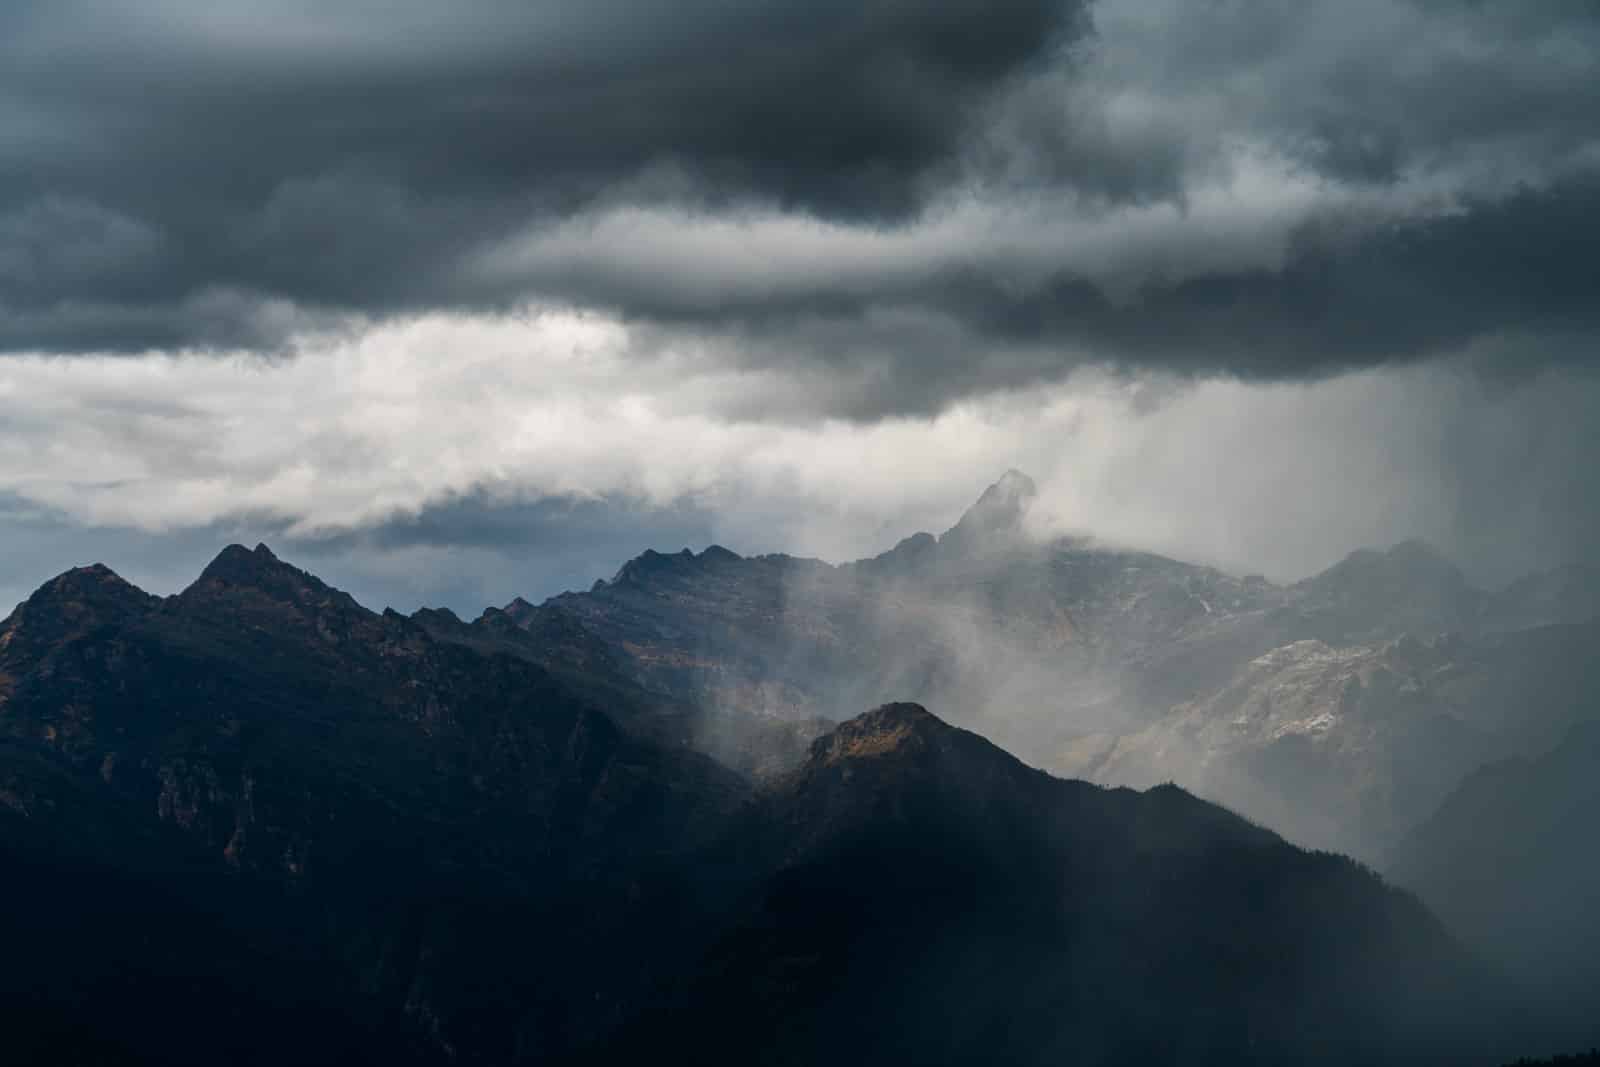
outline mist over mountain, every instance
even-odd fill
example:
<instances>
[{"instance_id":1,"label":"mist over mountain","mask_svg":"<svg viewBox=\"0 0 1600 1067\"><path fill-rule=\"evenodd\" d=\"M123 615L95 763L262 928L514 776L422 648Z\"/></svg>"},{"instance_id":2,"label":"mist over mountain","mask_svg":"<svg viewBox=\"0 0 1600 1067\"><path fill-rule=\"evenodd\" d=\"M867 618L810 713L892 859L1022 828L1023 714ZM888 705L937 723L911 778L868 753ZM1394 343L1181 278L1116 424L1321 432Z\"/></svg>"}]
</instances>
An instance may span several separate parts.
<instances>
[{"instance_id":1,"label":"mist over mountain","mask_svg":"<svg viewBox=\"0 0 1600 1067\"><path fill-rule=\"evenodd\" d=\"M1592 657L1600 626L1589 622L1468 638L1457 634L1342 645L1311 639L1295 641L1242 664L1226 684L1201 699L1181 703L1147 727L1115 737L1098 733L1075 741L1059 765L1102 780L1139 784L1176 780L1282 830L1297 840L1346 851L1375 861L1436 807L1465 774L1488 760L1543 750L1573 724L1600 713L1600 671Z\"/></svg>"},{"instance_id":2,"label":"mist over mountain","mask_svg":"<svg viewBox=\"0 0 1600 1067\"><path fill-rule=\"evenodd\" d=\"M1041 537L1029 521L1032 481L1015 470L1002 477L947 533L909 536L880 556L841 566L783 556L743 558L717 545L701 554L646 552L591 589L520 609L519 619L566 619L617 651L617 664L643 687L674 695L718 723L782 723L799 736L863 707L902 697L949 709L960 722L1044 766L1112 784L1182 783L1306 842L1377 860L1469 771L1489 758L1539 751L1591 711L1600 681L1591 653L1600 601L1586 571L1572 567L1533 575L1500 590L1481 590L1430 545L1410 540L1387 550L1360 549L1321 574L1289 586L1071 537ZM721 745L719 728L707 725L700 744ZM792 744L766 762L774 768L796 754Z\"/></svg>"},{"instance_id":3,"label":"mist over mountain","mask_svg":"<svg viewBox=\"0 0 1600 1067\"><path fill-rule=\"evenodd\" d=\"M180 595L149 598L98 566L50 581L0 625L0 843L8 863L7 1010L14 1046L36 1060L61 1052L110 1063L301 1062L612 1063L663 1047L693 1049L700 1062L802 1062L867 1054L894 1062L1090 1062L1495 1062L1520 1050L1519 990L1467 951L1417 901L1343 858L1309 852L1171 785L1142 793L1053 778L912 703L890 704L837 725L751 708L742 774L696 751L718 726L693 699L705 663L672 661L591 631L562 605L515 603L468 624L444 612L376 614L262 547L230 546ZM640 557L597 591L643 605L642 588L736 594L752 572L780 592L814 564L713 553ZM938 543L938 567L975 565L969 547ZM659 619L638 613L681 641L694 615ZM740 648L750 625L734 615L719 647ZM37 909L70 908L76 922L39 925Z\"/></svg>"},{"instance_id":4,"label":"mist over mountain","mask_svg":"<svg viewBox=\"0 0 1600 1067\"><path fill-rule=\"evenodd\" d=\"M1600 7L1591 0L866 0L382 0L3 0L0 31L0 1066L829 1064L1163 1067L1547 1063L1598 1044L1594 738L1600 701Z\"/></svg>"},{"instance_id":5,"label":"mist over mountain","mask_svg":"<svg viewBox=\"0 0 1600 1067\"><path fill-rule=\"evenodd\" d=\"M1421 892L1443 919L1475 949L1508 965L1510 972L1571 1030L1567 1043L1574 1048L1600 1041L1600 922L1593 905L1600 896L1600 856L1593 847L1595 815L1600 809L1600 722L1592 720L1574 728L1547 752L1489 762L1466 777L1423 824L1394 847L1388 868L1397 882Z\"/></svg>"},{"instance_id":6,"label":"mist over mountain","mask_svg":"<svg viewBox=\"0 0 1600 1067\"><path fill-rule=\"evenodd\" d=\"M1436 550L1421 541L1357 551L1323 573L1288 587L1070 537L1041 539L1027 522L1028 479L1012 471L942 537L918 533L877 557L842 566L785 557L741 558L724 549L640 556L591 591L555 597L536 611L567 616L622 651L621 664L642 686L674 695L724 724L703 727L694 743L728 752L726 722L788 723L782 750L746 729L739 739L747 769L752 749L767 776L793 764L795 741L864 705L899 696L921 700L1052 770L1106 784L1148 788L1173 781L1303 843L1389 864L1468 776L1486 763L1546 752L1577 725L1600 720L1600 601L1588 570L1568 567L1530 575L1500 589L1479 589ZM1502 888L1501 908L1531 907L1545 931L1574 931L1580 957L1595 953L1576 895L1521 893L1514 877ZM1565 965L1544 975L1543 996L1558 1000L1589 982L1583 969ZM1486 955L1526 972L1483 928L1514 929L1489 917L1469 935ZM1540 876L1552 886L1581 876L1557 845Z\"/></svg>"},{"instance_id":7,"label":"mist over mountain","mask_svg":"<svg viewBox=\"0 0 1600 1067\"><path fill-rule=\"evenodd\" d=\"M815 743L805 764L743 814L738 846L777 864L684 985L606 1051L622 1062L661 1047L691 1047L707 1063L864 1061L908 1063L1374 1062L1408 1054L1491 1059L1508 1028L1506 989L1488 982L1418 904L1343 858L1301 852L1271 834L1169 786L1140 794L1051 778L912 704L896 704L853 718ZM1450 1045L1472 1033L1487 1046ZM1471 1023L1455 1013L1488 1012Z\"/></svg>"}]
</instances>

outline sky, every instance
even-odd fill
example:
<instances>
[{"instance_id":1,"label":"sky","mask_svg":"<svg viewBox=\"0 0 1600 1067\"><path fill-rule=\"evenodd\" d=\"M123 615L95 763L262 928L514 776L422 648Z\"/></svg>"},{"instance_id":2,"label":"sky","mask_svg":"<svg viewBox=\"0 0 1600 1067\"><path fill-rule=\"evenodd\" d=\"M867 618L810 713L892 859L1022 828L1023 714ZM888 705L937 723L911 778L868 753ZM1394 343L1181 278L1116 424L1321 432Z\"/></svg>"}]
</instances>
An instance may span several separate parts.
<instances>
[{"instance_id":1,"label":"sky","mask_svg":"<svg viewBox=\"0 0 1600 1067\"><path fill-rule=\"evenodd\" d=\"M1052 528L1290 581L1361 547L1425 536L1490 585L1537 567L1594 558L1600 534L1600 270L1600 7L1587 0L1200 0L678 0L306 2L302 0L10 0L0 14L0 601L12 603L62 568L100 559L156 593L179 590L224 543L262 541L373 606L478 608L588 585L647 547L786 551L841 560L879 552L915 530L943 530L1007 467L1032 474Z\"/></svg>"}]
</instances>

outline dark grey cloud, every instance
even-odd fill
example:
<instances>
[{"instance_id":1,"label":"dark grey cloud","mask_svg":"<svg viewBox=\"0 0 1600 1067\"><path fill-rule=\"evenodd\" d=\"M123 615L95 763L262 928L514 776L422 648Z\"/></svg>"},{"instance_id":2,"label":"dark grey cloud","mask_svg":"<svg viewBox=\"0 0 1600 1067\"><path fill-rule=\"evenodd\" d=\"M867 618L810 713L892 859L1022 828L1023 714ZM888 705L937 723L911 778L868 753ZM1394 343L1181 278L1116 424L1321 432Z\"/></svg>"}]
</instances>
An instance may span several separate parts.
<instances>
[{"instance_id":1,"label":"dark grey cloud","mask_svg":"<svg viewBox=\"0 0 1600 1067\"><path fill-rule=\"evenodd\" d=\"M1077 365L1103 363L1122 370L1267 381L1329 377L1348 370L1460 357L1492 377L1516 377L1547 367L1591 375L1600 366L1600 174L1464 204L1447 214L1390 223L1353 238L1335 219L1299 225L1289 233L1282 263L1219 265L1177 281L1146 280L1122 293L1108 292L1091 268L1049 269L1027 280L961 261L910 275L888 271L845 286L642 288L631 278L590 279L579 271L548 282L571 300L603 301L608 280L629 295L617 308L630 309L661 334L639 333L641 348L669 346L674 329L713 339L730 363L785 370L785 390L749 397L730 414L758 419L810 419L829 414L863 421L938 412L961 397L1055 380Z\"/></svg>"},{"instance_id":2,"label":"dark grey cloud","mask_svg":"<svg viewBox=\"0 0 1600 1067\"><path fill-rule=\"evenodd\" d=\"M611 313L663 345L711 343L732 363L769 365L816 383L792 410L862 417L937 410L976 391L1058 378L1080 363L1278 379L1440 356L1490 344L1534 364L1591 363L1600 180L1600 22L1591 3L1500 0L1361 0L1313 7L1284 0L1001 0L643 4L638 2L326 5L165 0L149 4L20 2L0 17L0 350L280 349L312 329L399 312L567 303ZM611 223L633 211L661 224L644 232Z\"/></svg>"},{"instance_id":3,"label":"dark grey cloud","mask_svg":"<svg viewBox=\"0 0 1600 1067\"><path fill-rule=\"evenodd\" d=\"M98 557L160 592L180 587L223 542L263 540L375 606L457 608L585 586L646 546L862 555L960 513L949 483L1027 467L1083 527L1130 544L1292 578L1360 544L1430 536L1482 575L1592 555L1600 513L1593 485L1600 329L1600 8L1588 0L1002 0L469 2L257 0L17 0L0 6L0 354L0 518L0 594L19 597L52 572Z\"/></svg>"},{"instance_id":4,"label":"dark grey cloud","mask_svg":"<svg viewBox=\"0 0 1600 1067\"><path fill-rule=\"evenodd\" d=\"M393 4L330 8L296 3L12 3L0 17L0 114L16 120L0 143L0 298L10 324L0 336L5 347L122 348L261 340L256 327L233 316L205 317L220 293L285 299L314 308L370 310L479 303L484 295L451 286L453 258L516 222L571 213L623 180L713 203L749 199L851 219L903 217L916 206L924 180L955 154L980 105L1012 77L1078 31L1074 0L943 0L933 4L699 0L666 6L636 2ZM651 180L652 167L681 177Z\"/></svg>"},{"instance_id":5,"label":"dark grey cloud","mask_svg":"<svg viewBox=\"0 0 1600 1067\"><path fill-rule=\"evenodd\" d=\"M1600 258L1600 175L1539 190L1523 189L1493 201L1469 202L1448 215L1392 224L1352 243L1332 226L1308 226L1296 233L1288 261L1279 268L1215 272L1173 284L1147 283L1130 299L1115 302L1080 277L1064 275L1020 294L981 276L952 277L927 304L951 309L983 334L1024 342L1044 337L1124 354L1131 363L1193 373L1230 373L1252 378L1278 378L1420 359L1457 352L1476 340L1510 333L1526 342L1507 356L1518 361L1594 364L1597 356L1593 343L1569 343L1573 334L1600 341L1600 282L1593 270Z\"/></svg>"},{"instance_id":6,"label":"dark grey cloud","mask_svg":"<svg viewBox=\"0 0 1600 1067\"><path fill-rule=\"evenodd\" d=\"M1159 105L1159 111L1122 120L1127 129L1164 130L1163 139L1184 143L1183 166L1193 167L1240 136L1258 139L1320 173L1341 179L1386 183L1419 171L1503 161L1506 152L1547 167L1594 143L1600 89L1594 77L1600 29L1595 6L1580 0L1533 4L1507 0L1351 0L1337 5L1309 5L1288 0L1224 0L1191 4L1173 0L1120 0L1101 4L1109 50L1094 86ZM1071 153L1057 153L1059 165L1072 170ZM1060 144L1044 139L1045 151Z\"/></svg>"}]
</instances>

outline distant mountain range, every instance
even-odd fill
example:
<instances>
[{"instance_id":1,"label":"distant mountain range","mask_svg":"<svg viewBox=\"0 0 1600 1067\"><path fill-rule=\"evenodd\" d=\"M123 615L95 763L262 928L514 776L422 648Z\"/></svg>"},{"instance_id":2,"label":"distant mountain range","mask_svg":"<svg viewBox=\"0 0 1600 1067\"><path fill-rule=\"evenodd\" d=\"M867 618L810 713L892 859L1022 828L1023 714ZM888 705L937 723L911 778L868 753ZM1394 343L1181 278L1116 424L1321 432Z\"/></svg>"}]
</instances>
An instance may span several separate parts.
<instances>
[{"instance_id":1,"label":"distant mountain range","mask_svg":"<svg viewBox=\"0 0 1600 1067\"><path fill-rule=\"evenodd\" d=\"M1389 866L1396 881L1417 890L1474 949L1499 962L1541 1003L1563 1006L1565 1015L1580 1020L1567 1044L1595 1042L1600 1016L1600 883L1600 850L1596 850L1596 819L1600 812L1600 721L1590 721L1572 729L1554 748L1533 758L1517 757L1488 764L1467 777L1427 821L1396 846Z\"/></svg>"},{"instance_id":2,"label":"distant mountain range","mask_svg":"<svg viewBox=\"0 0 1600 1067\"><path fill-rule=\"evenodd\" d=\"M3 1035L16 1063L605 1063L671 1056L704 1063L1262 1063L1493 1062L1547 1050L1524 972L1498 975L1495 916L1519 896L1492 841L1557 818L1515 781L1529 764L1463 778L1488 759L1550 750L1593 710L1593 588L1581 571L1554 573L1485 594L1424 545L1357 554L1318 578L1290 587L1073 539L1037 544L1024 524L1033 485L1012 471L943 537L916 535L880 557L842 566L778 556L646 552L590 591L490 610L469 623L446 611L377 614L261 547L227 547L182 594L152 598L98 565L53 578L0 625L0 853L5 859ZM1348 860L1288 844L1272 830L1392 860L1468 940L1466 949L1415 900ZM1055 770L1077 769L1107 782L1167 777L1238 806L1269 830L1167 784L1138 791L1052 777L924 709L925 704ZM1492 891L1449 894L1484 863L1501 863ZM1560 882L1554 846L1527 862ZM1573 900L1543 896L1553 928Z\"/></svg>"},{"instance_id":3,"label":"distant mountain range","mask_svg":"<svg viewBox=\"0 0 1600 1067\"><path fill-rule=\"evenodd\" d=\"M525 628L584 632L638 687L672 697L710 719L694 742L742 771L772 772L794 764L804 740L860 708L902 698L924 702L1050 770L1112 784L1149 785L1171 780L1238 809L1301 842L1376 860L1430 813L1464 775L1487 760L1541 751L1589 713L1600 687L1600 661L1591 654L1600 629L1600 573L1573 566L1535 575L1493 593L1473 587L1459 569L1422 541L1356 552L1323 573L1289 586L1069 537L1039 543L1025 531L1033 483L1012 470L942 536L916 534L878 557L840 566L785 556L740 557L716 545L701 554L648 552L624 565L611 581L534 606L515 600L502 614Z\"/></svg>"}]
</instances>

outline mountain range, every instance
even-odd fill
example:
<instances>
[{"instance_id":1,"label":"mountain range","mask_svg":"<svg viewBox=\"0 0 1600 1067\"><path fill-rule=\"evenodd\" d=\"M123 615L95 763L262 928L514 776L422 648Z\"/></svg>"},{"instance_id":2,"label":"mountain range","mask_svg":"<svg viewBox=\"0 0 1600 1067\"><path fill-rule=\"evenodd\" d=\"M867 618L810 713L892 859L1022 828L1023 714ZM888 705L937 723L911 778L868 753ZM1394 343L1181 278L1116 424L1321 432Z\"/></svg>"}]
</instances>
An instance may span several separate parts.
<instances>
[{"instance_id":1,"label":"mountain range","mask_svg":"<svg viewBox=\"0 0 1600 1067\"><path fill-rule=\"evenodd\" d=\"M1555 572L1484 593L1424 544L1363 553L1292 587L1029 529L1030 481L1011 471L944 536L914 535L879 557L841 566L783 556L646 552L588 591L490 609L469 623L444 610L376 613L261 547L229 546L179 595L153 598L98 564L53 578L0 624L0 846L7 862L5 1038L20 1062L605 1063L669 1054L702 1063L1050 1063L1494 1062L1585 1035L1539 1009L1583 962L1589 941L1541 974L1507 951L1498 917L1525 899L1495 842L1546 827L1581 837L1593 800L1578 787L1535 795L1518 783L1582 763L1583 722L1592 710L1595 585L1585 571ZM1537 898L1548 930L1560 930L1581 900L1551 892ZM1563 884L1563 852L1516 855L1550 887ZM1300 843L1381 859L1422 901L1354 862ZM1464 870L1496 882L1463 895Z\"/></svg>"},{"instance_id":2,"label":"mountain range","mask_svg":"<svg viewBox=\"0 0 1600 1067\"><path fill-rule=\"evenodd\" d=\"M1488 760L1543 751L1592 712L1600 671L1591 650L1600 631L1600 572L1572 566L1530 576L1497 591L1480 590L1430 545L1410 540L1385 551L1361 550L1312 578L1287 586L1073 537L1038 538L1026 526L1032 481L1015 470L1002 478L944 535L916 534L880 556L840 566L781 555L744 558L716 545L699 554L646 552L586 592L561 594L536 607L518 599L504 608L506 618L542 632L572 627L612 653L612 665L642 688L672 697L708 719L693 742L747 773L792 766L805 739L863 707L898 699L923 701L1046 769L1111 784L1150 785L1173 780L1304 842L1377 862L1470 771Z\"/></svg>"}]
</instances>

